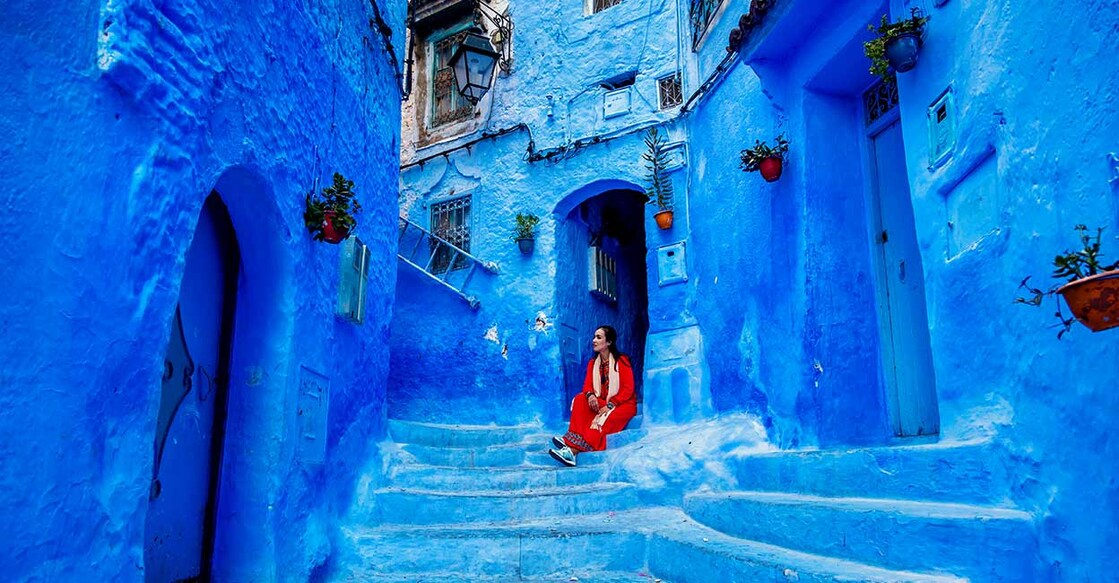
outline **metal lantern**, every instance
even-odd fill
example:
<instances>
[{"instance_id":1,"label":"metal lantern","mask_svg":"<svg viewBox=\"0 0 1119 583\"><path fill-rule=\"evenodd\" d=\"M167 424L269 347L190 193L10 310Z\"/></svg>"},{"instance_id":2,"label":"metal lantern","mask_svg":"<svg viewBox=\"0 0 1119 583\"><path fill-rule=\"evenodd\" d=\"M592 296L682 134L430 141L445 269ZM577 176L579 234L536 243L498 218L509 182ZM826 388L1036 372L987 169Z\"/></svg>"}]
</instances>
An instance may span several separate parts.
<instances>
[{"instance_id":1,"label":"metal lantern","mask_svg":"<svg viewBox=\"0 0 1119 583\"><path fill-rule=\"evenodd\" d=\"M454 49L449 65L452 70L457 88L460 94L472 103L476 104L489 89L500 54L494 50L489 40L483 35L479 29L475 28L467 33L463 39Z\"/></svg>"}]
</instances>

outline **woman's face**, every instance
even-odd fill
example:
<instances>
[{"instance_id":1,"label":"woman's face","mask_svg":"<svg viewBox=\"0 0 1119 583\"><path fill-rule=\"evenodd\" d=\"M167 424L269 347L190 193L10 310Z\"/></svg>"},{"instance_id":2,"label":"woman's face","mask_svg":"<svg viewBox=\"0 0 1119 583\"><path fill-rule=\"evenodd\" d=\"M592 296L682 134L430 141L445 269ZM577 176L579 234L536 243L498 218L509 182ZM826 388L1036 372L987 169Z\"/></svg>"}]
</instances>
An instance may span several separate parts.
<instances>
[{"instance_id":1,"label":"woman's face","mask_svg":"<svg viewBox=\"0 0 1119 583\"><path fill-rule=\"evenodd\" d=\"M592 342L592 347L595 352L600 354L607 352L609 348L609 344L605 337L604 331L600 328L595 330Z\"/></svg>"}]
</instances>

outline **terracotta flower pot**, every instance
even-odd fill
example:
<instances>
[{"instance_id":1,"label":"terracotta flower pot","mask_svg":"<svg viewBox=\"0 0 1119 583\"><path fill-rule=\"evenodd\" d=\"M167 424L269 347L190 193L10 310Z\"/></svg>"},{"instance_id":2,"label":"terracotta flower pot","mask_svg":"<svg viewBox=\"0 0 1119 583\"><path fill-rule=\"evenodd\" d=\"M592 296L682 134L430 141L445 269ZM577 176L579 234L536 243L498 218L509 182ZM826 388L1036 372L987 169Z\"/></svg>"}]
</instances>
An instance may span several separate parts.
<instances>
[{"instance_id":1,"label":"terracotta flower pot","mask_svg":"<svg viewBox=\"0 0 1119 583\"><path fill-rule=\"evenodd\" d=\"M349 229L343 226L335 227L334 222L336 215L336 211L324 211L323 229L322 232L324 241L333 244L337 244L346 239L349 235Z\"/></svg>"},{"instance_id":2,"label":"terracotta flower pot","mask_svg":"<svg viewBox=\"0 0 1119 583\"><path fill-rule=\"evenodd\" d=\"M1058 289L1075 317L1083 324L1094 332L1100 331L1119 326L1119 270L1113 270L1071 282Z\"/></svg>"},{"instance_id":3,"label":"terracotta flower pot","mask_svg":"<svg viewBox=\"0 0 1119 583\"><path fill-rule=\"evenodd\" d=\"M783 165L782 159L778 157L770 157L763 160L759 163L759 170L763 178L768 182L773 182L779 179L782 173Z\"/></svg>"},{"instance_id":4,"label":"terracotta flower pot","mask_svg":"<svg viewBox=\"0 0 1119 583\"><path fill-rule=\"evenodd\" d=\"M521 253L524 255L531 255L534 250L535 238L517 238L516 241Z\"/></svg>"},{"instance_id":5,"label":"terracotta flower pot","mask_svg":"<svg viewBox=\"0 0 1119 583\"><path fill-rule=\"evenodd\" d=\"M672 228L674 211L670 210L663 210L654 214L655 221L660 229L665 230Z\"/></svg>"}]
</instances>

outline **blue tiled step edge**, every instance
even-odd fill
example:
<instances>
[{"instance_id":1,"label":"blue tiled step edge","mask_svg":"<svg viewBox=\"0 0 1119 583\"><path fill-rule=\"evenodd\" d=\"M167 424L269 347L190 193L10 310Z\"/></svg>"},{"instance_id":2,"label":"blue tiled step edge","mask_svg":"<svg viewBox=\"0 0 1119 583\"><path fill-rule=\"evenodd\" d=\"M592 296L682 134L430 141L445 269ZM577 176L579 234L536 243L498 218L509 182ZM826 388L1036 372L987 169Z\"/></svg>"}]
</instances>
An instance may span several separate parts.
<instances>
[{"instance_id":1,"label":"blue tiled step edge","mask_svg":"<svg viewBox=\"0 0 1119 583\"><path fill-rule=\"evenodd\" d=\"M1030 581L1034 578L1031 566L1038 551L1032 516L1020 510L950 503L866 498L839 498L770 492L695 493L685 497L684 507L687 514L699 522L734 536L861 562L918 570L941 569L978 580Z\"/></svg>"}]
</instances>

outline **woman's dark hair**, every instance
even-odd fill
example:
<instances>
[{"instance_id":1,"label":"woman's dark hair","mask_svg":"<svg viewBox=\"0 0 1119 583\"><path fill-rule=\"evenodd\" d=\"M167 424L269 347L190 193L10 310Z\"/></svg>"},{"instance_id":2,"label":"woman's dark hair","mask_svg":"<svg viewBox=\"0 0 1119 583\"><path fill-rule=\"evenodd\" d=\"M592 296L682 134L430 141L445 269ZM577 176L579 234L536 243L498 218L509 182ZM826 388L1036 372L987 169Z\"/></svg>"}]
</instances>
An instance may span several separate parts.
<instances>
[{"instance_id":1,"label":"woman's dark hair","mask_svg":"<svg viewBox=\"0 0 1119 583\"><path fill-rule=\"evenodd\" d=\"M617 347L617 332L612 326L606 325L601 325L596 328L596 330L603 329L604 338L608 343L608 348L615 362L615 370L618 370L618 362L623 355Z\"/></svg>"}]
</instances>

